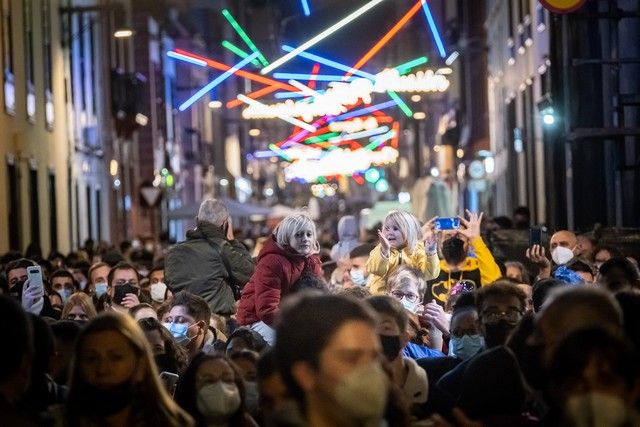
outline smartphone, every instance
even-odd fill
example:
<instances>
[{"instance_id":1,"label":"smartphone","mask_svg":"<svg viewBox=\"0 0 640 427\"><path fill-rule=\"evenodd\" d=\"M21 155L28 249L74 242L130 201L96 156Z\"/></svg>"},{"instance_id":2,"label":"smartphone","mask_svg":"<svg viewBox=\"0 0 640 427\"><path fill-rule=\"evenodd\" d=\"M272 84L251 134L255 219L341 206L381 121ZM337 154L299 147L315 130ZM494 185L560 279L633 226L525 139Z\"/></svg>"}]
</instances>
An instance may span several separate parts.
<instances>
[{"instance_id":1,"label":"smartphone","mask_svg":"<svg viewBox=\"0 0 640 427\"><path fill-rule=\"evenodd\" d=\"M160 378L164 385L167 391L173 396L176 388L177 383L179 379L179 375L166 371L160 372Z\"/></svg>"},{"instance_id":2,"label":"smartphone","mask_svg":"<svg viewBox=\"0 0 640 427\"><path fill-rule=\"evenodd\" d=\"M44 285L43 280L42 271L40 266L28 266L27 269L27 274L29 281L29 288L38 288L43 289Z\"/></svg>"},{"instance_id":3,"label":"smartphone","mask_svg":"<svg viewBox=\"0 0 640 427\"><path fill-rule=\"evenodd\" d=\"M119 285L121 286L114 286L114 292L113 301L117 304L121 304L123 300L128 293L133 293L137 295L139 295L139 290L137 289L133 292L131 286Z\"/></svg>"},{"instance_id":4,"label":"smartphone","mask_svg":"<svg viewBox=\"0 0 640 427\"><path fill-rule=\"evenodd\" d=\"M534 227L530 228L529 233L529 248L534 247L532 246L537 245L542 246L545 229L544 227L536 226L538 227Z\"/></svg>"},{"instance_id":5,"label":"smartphone","mask_svg":"<svg viewBox=\"0 0 640 427\"><path fill-rule=\"evenodd\" d=\"M460 225L460 219L456 217L449 217L447 218L436 218L434 224L436 230L451 230L458 229Z\"/></svg>"}]
</instances>

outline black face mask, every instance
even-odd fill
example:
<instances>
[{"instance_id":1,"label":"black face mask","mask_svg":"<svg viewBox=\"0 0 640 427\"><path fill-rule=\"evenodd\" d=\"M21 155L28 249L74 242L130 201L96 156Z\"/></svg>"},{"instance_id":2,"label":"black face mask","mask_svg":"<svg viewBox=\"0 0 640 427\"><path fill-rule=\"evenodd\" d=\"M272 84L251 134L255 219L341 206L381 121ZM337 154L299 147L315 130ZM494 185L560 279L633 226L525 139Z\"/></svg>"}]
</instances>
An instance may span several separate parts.
<instances>
[{"instance_id":1,"label":"black face mask","mask_svg":"<svg viewBox=\"0 0 640 427\"><path fill-rule=\"evenodd\" d=\"M140 289L128 283L127 284L119 285L114 287L114 297L113 299L116 304L120 305L123 299L127 294L131 294L138 295Z\"/></svg>"},{"instance_id":2,"label":"black face mask","mask_svg":"<svg viewBox=\"0 0 640 427\"><path fill-rule=\"evenodd\" d=\"M485 341L487 348L490 348L502 345L504 345L509 335L515 326L503 319L495 323L488 324L484 324L485 332Z\"/></svg>"},{"instance_id":3,"label":"black face mask","mask_svg":"<svg viewBox=\"0 0 640 427\"><path fill-rule=\"evenodd\" d=\"M18 281L9 291L9 295L21 301L23 290L24 285L25 281Z\"/></svg>"},{"instance_id":4,"label":"black face mask","mask_svg":"<svg viewBox=\"0 0 640 427\"><path fill-rule=\"evenodd\" d=\"M171 355L164 353L156 354L154 357L156 364L159 373L163 372L178 373L177 364L175 358L170 356Z\"/></svg>"},{"instance_id":5,"label":"black face mask","mask_svg":"<svg viewBox=\"0 0 640 427\"><path fill-rule=\"evenodd\" d=\"M387 359L387 360L391 361L397 358L400 352L401 348L400 337L397 335L379 335L383 351L383 353Z\"/></svg>"},{"instance_id":6,"label":"black face mask","mask_svg":"<svg viewBox=\"0 0 640 427\"><path fill-rule=\"evenodd\" d=\"M467 253L464 247L465 242L461 239L457 237L451 237L443 242L442 247L442 254L447 263L451 265L456 265L461 263L466 259Z\"/></svg>"},{"instance_id":7,"label":"black face mask","mask_svg":"<svg viewBox=\"0 0 640 427\"><path fill-rule=\"evenodd\" d=\"M104 417L116 414L121 411L133 402L134 394L134 384L130 381L126 381L108 389L103 389L87 384L83 388L82 392L76 397L77 401L77 407L80 412L93 417Z\"/></svg>"}]
</instances>

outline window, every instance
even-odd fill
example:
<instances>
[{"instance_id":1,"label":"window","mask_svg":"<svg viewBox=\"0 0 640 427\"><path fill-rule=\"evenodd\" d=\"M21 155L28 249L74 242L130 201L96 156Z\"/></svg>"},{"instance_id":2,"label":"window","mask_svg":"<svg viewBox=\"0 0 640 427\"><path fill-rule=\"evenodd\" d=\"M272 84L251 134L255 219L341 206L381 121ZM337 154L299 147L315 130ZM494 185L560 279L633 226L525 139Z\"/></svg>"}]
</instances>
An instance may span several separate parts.
<instances>
[{"instance_id":1,"label":"window","mask_svg":"<svg viewBox=\"0 0 640 427\"><path fill-rule=\"evenodd\" d=\"M11 0L0 0L2 15L2 38L3 74L5 110L8 114L15 115L15 97L14 74L13 51L12 28L12 11Z\"/></svg>"},{"instance_id":2,"label":"window","mask_svg":"<svg viewBox=\"0 0 640 427\"><path fill-rule=\"evenodd\" d=\"M11 250L15 250L22 251L21 238L20 209L20 185L17 167L13 161L8 161L7 167L8 173L8 194L9 198L8 203L8 223L9 245Z\"/></svg>"},{"instance_id":3,"label":"window","mask_svg":"<svg viewBox=\"0 0 640 427\"><path fill-rule=\"evenodd\" d=\"M41 0L42 24L43 59L44 75L45 125L48 130L53 130L54 120L55 119L53 98L52 67L51 16L50 0Z\"/></svg>"},{"instance_id":4,"label":"window","mask_svg":"<svg viewBox=\"0 0 640 427\"><path fill-rule=\"evenodd\" d=\"M31 122L35 121L36 106L35 87L33 48L33 30L32 7L33 0L23 0L23 23L25 40L24 41L25 45L24 49L25 53L25 68L26 90L26 103L27 117Z\"/></svg>"},{"instance_id":5,"label":"window","mask_svg":"<svg viewBox=\"0 0 640 427\"><path fill-rule=\"evenodd\" d=\"M37 169L29 169L29 179L30 219L31 243L37 243L40 247L40 235L39 212L40 214L39 203L38 178Z\"/></svg>"},{"instance_id":6,"label":"window","mask_svg":"<svg viewBox=\"0 0 640 427\"><path fill-rule=\"evenodd\" d=\"M50 243L50 247L52 251L57 250L58 246L57 214L56 195L56 190L55 173L50 172L48 176L49 205L49 221Z\"/></svg>"}]
</instances>

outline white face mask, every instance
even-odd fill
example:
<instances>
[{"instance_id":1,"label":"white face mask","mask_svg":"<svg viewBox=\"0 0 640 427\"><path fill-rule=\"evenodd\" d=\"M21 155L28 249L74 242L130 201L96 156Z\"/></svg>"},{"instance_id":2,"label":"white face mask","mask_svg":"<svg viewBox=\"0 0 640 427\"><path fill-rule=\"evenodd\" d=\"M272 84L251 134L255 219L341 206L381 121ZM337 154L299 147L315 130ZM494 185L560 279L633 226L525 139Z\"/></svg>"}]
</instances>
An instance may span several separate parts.
<instances>
[{"instance_id":1,"label":"white face mask","mask_svg":"<svg viewBox=\"0 0 640 427\"><path fill-rule=\"evenodd\" d=\"M574 256L573 252L571 249L560 246L558 246L551 252L552 259L556 265L563 265L569 262Z\"/></svg>"},{"instance_id":2,"label":"white face mask","mask_svg":"<svg viewBox=\"0 0 640 427\"><path fill-rule=\"evenodd\" d=\"M629 409L621 397L599 392L590 392L590 393L572 396L568 399L565 405L566 416L570 419L572 425L576 427L590 427L600 426L619 427L635 425L631 419L632 417Z\"/></svg>"},{"instance_id":3,"label":"white face mask","mask_svg":"<svg viewBox=\"0 0 640 427\"><path fill-rule=\"evenodd\" d=\"M164 302L167 288L166 284L161 282L159 282L150 285L150 292L152 300L156 302Z\"/></svg>"},{"instance_id":4,"label":"white face mask","mask_svg":"<svg viewBox=\"0 0 640 427\"><path fill-rule=\"evenodd\" d=\"M404 308L414 314L416 314L418 305L418 302L412 302L406 299L408 298L404 297L404 295L400 301Z\"/></svg>"},{"instance_id":5,"label":"white face mask","mask_svg":"<svg viewBox=\"0 0 640 427\"><path fill-rule=\"evenodd\" d=\"M206 418L210 418L227 419L239 409L241 403L241 399L239 391L237 387L234 383L226 383L222 381L218 381L215 383L206 385L198 390L197 397L197 407L201 414Z\"/></svg>"},{"instance_id":6,"label":"white face mask","mask_svg":"<svg viewBox=\"0 0 640 427\"><path fill-rule=\"evenodd\" d=\"M338 384L335 389L334 395L337 405L354 420L363 421L371 421L381 419L384 413L387 401L389 386L389 382L387 376L382 369L379 363L374 362L353 371L344 377Z\"/></svg>"}]
</instances>

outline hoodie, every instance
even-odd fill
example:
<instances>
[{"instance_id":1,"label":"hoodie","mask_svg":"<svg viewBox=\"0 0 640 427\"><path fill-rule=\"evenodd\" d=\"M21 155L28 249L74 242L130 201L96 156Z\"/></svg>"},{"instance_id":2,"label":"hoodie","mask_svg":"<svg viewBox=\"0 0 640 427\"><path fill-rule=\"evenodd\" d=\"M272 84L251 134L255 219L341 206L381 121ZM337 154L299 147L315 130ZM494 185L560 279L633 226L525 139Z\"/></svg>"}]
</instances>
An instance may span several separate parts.
<instances>
[{"instance_id":1,"label":"hoodie","mask_svg":"<svg viewBox=\"0 0 640 427\"><path fill-rule=\"evenodd\" d=\"M351 251L360 244L358 237L359 232L357 219L353 216L349 215L341 218L338 224L338 233L339 241L332 247L331 254L331 259L336 262L344 258L348 258Z\"/></svg>"}]
</instances>

